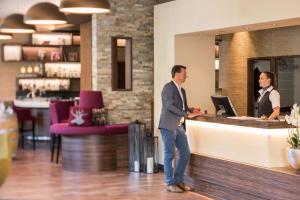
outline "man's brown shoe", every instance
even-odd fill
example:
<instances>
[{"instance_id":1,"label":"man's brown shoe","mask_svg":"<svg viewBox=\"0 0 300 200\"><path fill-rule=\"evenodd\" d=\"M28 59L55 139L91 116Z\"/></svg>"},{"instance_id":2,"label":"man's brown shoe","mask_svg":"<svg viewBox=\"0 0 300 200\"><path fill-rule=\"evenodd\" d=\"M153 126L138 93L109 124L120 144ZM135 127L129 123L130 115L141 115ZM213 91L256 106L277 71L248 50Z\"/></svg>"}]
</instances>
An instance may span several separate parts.
<instances>
[{"instance_id":1,"label":"man's brown shoe","mask_svg":"<svg viewBox=\"0 0 300 200\"><path fill-rule=\"evenodd\" d=\"M183 193L184 191L180 188L174 184L174 185L167 186L167 190L168 192L179 193Z\"/></svg>"},{"instance_id":2,"label":"man's brown shoe","mask_svg":"<svg viewBox=\"0 0 300 200\"><path fill-rule=\"evenodd\" d=\"M178 187L184 191L193 191L193 188L189 186L184 183L179 183L181 184L177 184Z\"/></svg>"}]
</instances>

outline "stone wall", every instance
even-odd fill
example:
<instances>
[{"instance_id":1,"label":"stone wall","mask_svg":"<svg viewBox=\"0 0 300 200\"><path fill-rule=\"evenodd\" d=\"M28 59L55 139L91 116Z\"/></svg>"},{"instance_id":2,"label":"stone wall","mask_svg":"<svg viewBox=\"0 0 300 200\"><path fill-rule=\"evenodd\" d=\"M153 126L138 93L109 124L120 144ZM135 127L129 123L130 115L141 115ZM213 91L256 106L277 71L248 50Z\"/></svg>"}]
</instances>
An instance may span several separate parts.
<instances>
[{"instance_id":1,"label":"stone wall","mask_svg":"<svg viewBox=\"0 0 300 200\"><path fill-rule=\"evenodd\" d=\"M93 74L92 81L94 90L99 90L103 92L104 104L109 110L109 120L113 123L127 123L136 120L144 121L149 129L151 124L151 103L153 100L153 63L154 59L153 40L153 12L154 0L110 0L111 8L111 12L107 14L102 14L94 15L92 20L93 40L93 64L92 68ZM133 71L132 84L132 91L112 91L111 80L112 76L111 45L111 36L123 36L132 38L132 65Z\"/></svg>"},{"instance_id":2,"label":"stone wall","mask_svg":"<svg viewBox=\"0 0 300 200\"><path fill-rule=\"evenodd\" d=\"M247 59L249 58L262 57L296 55L300 55L300 26L292 26L290 27L277 28L257 31L247 32L241 32L233 34L222 35L222 41L220 47L220 85L223 95L228 95L240 115L247 115Z\"/></svg>"}]
</instances>

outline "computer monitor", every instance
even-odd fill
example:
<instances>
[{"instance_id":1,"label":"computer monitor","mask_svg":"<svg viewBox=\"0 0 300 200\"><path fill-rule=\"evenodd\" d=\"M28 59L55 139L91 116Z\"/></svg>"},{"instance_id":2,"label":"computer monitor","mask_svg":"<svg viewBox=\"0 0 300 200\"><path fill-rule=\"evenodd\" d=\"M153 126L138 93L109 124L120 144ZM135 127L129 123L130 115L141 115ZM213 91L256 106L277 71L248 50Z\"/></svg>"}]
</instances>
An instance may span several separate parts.
<instances>
[{"instance_id":1,"label":"computer monitor","mask_svg":"<svg viewBox=\"0 0 300 200\"><path fill-rule=\"evenodd\" d=\"M224 96L211 96L212 101L215 107L217 115L219 116L223 116L227 117L232 116L238 116L237 113L234 108L229 98L230 97Z\"/></svg>"}]
</instances>

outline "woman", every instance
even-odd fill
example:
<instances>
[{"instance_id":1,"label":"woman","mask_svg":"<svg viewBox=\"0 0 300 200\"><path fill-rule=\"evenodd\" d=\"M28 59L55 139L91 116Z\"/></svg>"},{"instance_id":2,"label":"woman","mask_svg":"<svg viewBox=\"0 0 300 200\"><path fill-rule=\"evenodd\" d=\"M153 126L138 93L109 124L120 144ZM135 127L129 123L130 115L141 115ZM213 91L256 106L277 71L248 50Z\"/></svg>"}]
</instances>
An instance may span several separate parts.
<instances>
[{"instance_id":1,"label":"woman","mask_svg":"<svg viewBox=\"0 0 300 200\"><path fill-rule=\"evenodd\" d=\"M260 74L259 79L259 86L263 89L259 90L260 97L259 95L257 103L258 107L258 117L266 116L269 120L273 120L277 118L279 116L280 112L280 95L278 91L274 89L275 79L275 77L273 73L265 71Z\"/></svg>"}]
</instances>

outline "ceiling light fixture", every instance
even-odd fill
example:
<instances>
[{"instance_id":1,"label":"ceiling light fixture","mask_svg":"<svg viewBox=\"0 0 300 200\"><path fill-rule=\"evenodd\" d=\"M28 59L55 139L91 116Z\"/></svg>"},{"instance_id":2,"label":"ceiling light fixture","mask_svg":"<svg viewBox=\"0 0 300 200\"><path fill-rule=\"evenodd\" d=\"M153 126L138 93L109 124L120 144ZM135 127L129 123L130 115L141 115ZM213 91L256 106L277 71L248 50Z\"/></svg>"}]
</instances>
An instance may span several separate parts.
<instances>
[{"instance_id":1,"label":"ceiling light fixture","mask_svg":"<svg viewBox=\"0 0 300 200\"><path fill-rule=\"evenodd\" d=\"M40 3L33 5L26 13L24 17L24 21L26 24L43 25L53 24L54 25L59 24L63 24L67 23L66 17L64 13L60 12L58 7L56 5L49 3Z\"/></svg>"},{"instance_id":2,"label":"ceiling light fixture","mask_svg":"<svg viewBox=\"0 0 300 200\"><path fill-rule=\"evenodd\" d=\"M62 0L60 4L60 11L67 13L74 13L87 14L102 13L106 13L110 11L110 5L108 1L106 0L83 0L85 1L79 0Z\"/></svg>"},{"instance_id":3,"label":"ceiling light fixture","mask_svg":"<svg viewBox=\"0 0 300 200\"><path fill-rule=\"evenodd\" d=\"M24 16L21 14L13 14L4 18L3 22L0 27L0 31L4 33L31 33L35 32L35 27L31 25L25 24L24 25L23 18Z\"/></svg>"},{"instance_id":4,"label":"ceiling light fixture","mask_svg":"<svg viewBox=\"0 0 300 200\"><path fill-rule=\"evenodd\" d=\"M8 40L12 39L13 35L12 37L12 34L0 33L0 40Z\"/></svg>"}]
</instances>

